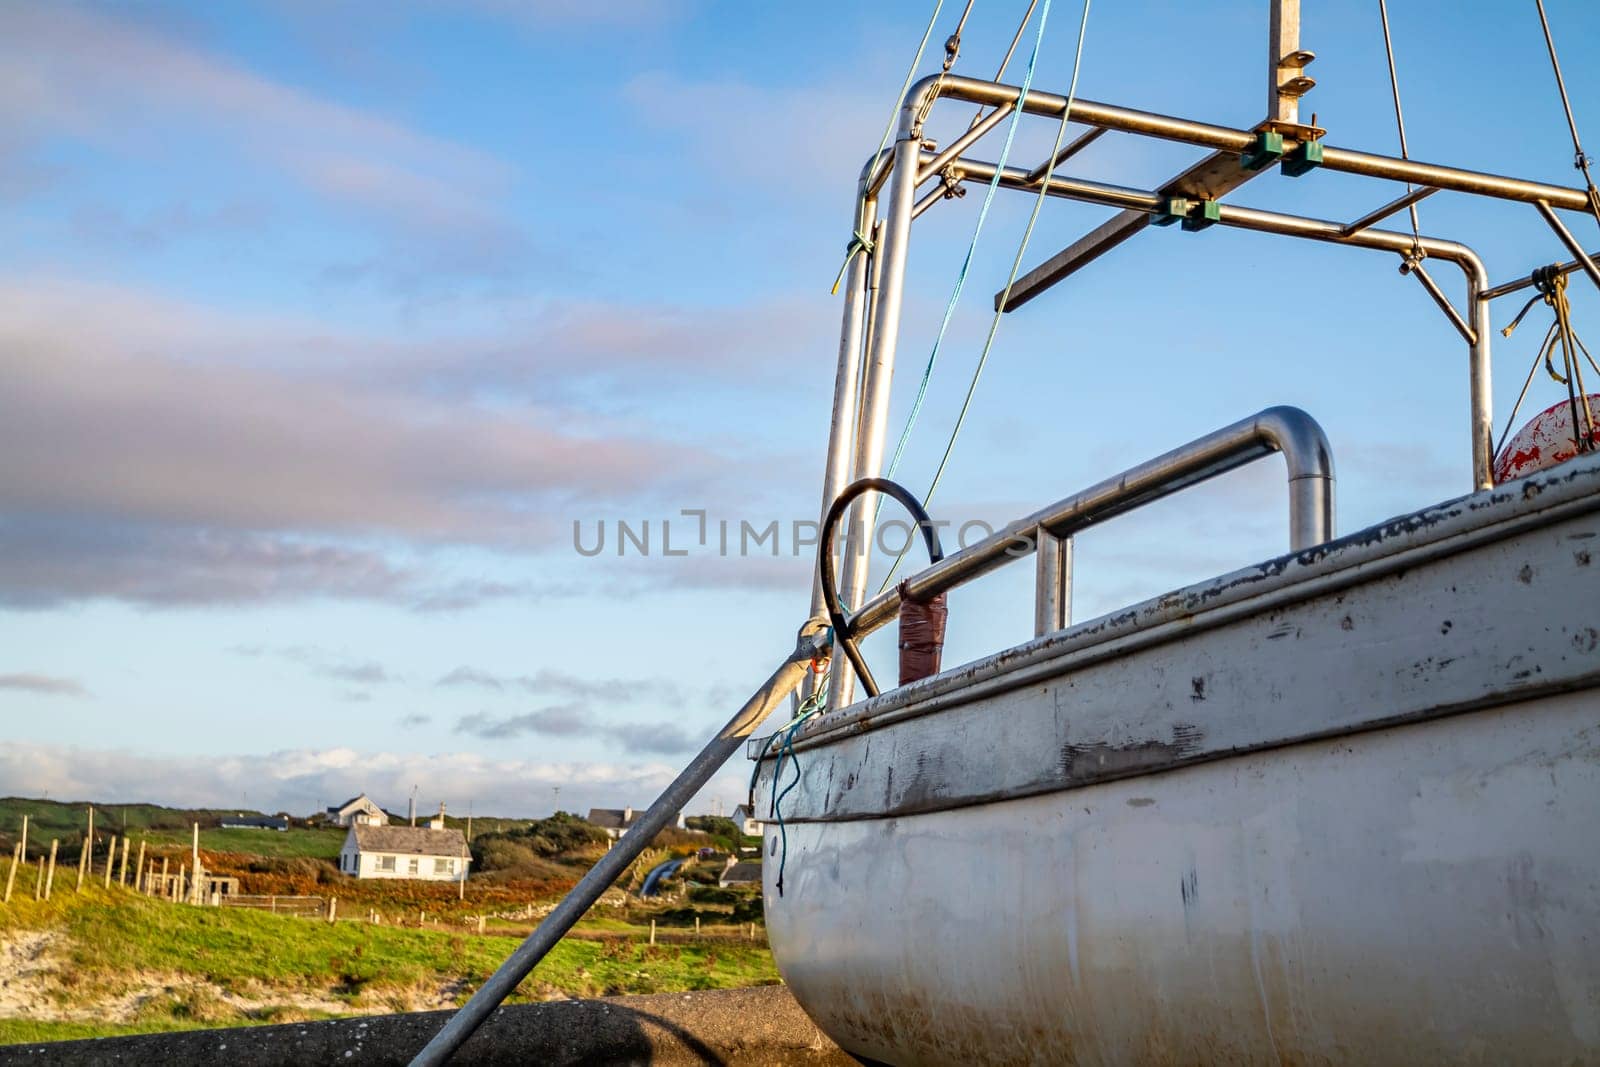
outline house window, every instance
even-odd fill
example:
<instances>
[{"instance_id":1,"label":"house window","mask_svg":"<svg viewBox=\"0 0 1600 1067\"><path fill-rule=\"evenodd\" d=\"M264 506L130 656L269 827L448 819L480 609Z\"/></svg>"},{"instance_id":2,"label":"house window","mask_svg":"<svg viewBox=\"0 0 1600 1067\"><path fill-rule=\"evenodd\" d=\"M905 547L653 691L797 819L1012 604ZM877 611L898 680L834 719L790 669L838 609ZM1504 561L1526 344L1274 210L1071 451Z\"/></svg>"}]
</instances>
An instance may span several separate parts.
<instances>
[{"instance_id":1,"label":"house window","mask_svg":"<svg viewBox=\"0 0 1600 1067\"><path fill-rule=\"evenodd\" d=\"M391 855L384 855L377 857L376 870L386 872L392 872L396 871L396 857Z\"/></svg>"},{"instance_id":2,"label":"house window","mask_svg":"<svg viewBox=\"0 0 1600 1067\"><path fill-rule=\"evenodd\" d=\"M447 858L435 858L433 872L437 875L454 873L454 861Z\"/></svg>"},{"instance_id":3,"label":"house window","mask_svg":"<svg viewBox=\"0 0 1600 1067\"><path fill-rule=\"evenodd\" d=\"M419 866L420 860L416 857L411 857L409 860L408 871L409 874L414 876L419 873Z\"/></svg>"}]
</instances>

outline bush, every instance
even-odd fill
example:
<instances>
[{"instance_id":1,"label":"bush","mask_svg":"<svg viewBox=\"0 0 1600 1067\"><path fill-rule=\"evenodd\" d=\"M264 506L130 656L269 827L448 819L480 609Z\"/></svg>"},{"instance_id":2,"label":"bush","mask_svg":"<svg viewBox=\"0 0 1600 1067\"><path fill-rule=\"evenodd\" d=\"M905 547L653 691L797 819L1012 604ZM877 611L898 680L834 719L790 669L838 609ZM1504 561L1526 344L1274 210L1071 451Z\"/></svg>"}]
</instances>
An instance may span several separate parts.
<instances>
[{"instance_id":1,"label":"bush","mask_svg":"<svg viewBox=\"0 0 1600 1067\"><path fill-rule=\"evenodd\" d=\"M569 813L559 811L551 817L536 821L524 827L478 835L471 845L474 870L483 872L513 868L538 866L537 861L589 850L608 841L605 831Z\"/></svg>"}]
</instances>

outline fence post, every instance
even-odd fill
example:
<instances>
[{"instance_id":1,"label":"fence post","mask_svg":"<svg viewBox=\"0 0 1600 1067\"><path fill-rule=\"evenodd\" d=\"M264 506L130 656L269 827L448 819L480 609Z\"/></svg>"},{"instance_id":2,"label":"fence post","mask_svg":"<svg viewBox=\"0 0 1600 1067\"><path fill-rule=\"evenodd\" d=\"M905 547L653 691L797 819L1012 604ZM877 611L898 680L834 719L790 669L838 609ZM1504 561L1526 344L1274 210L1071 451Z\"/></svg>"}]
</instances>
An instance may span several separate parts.
<instances>
[{"instance_id":1,"label":"fence post","mask_svg":"<svg viewBox=\"0 0 1600 1067\"><path fill-rule=\"evenodd\" d=\"M16 870L22 854L22 846L20 842L14 847L9 868L3 898L3 903L9 903L12 895Z\"/></svg>"},{"instance_id":2,"label":"fence post","mask_svg":"<svg viewBox=\"0 0 1600 1067\"><path fill-rule=\"evenodd\" d=\"M110 839L102 888L109 889L114 871L117 849L117 838L114 834Z\"/></svg>"},{"instance_id":3,"label":"fence post","mask_svg":"<svg viewBox=\"0 0 1600 1067\"><path fill-rule=\"evenodd\" d=\"M696 915L695 918L695 934L697 938L700 936L701 930L701 921L700 916Z\"/></svg>"},{"instance_id":4,"label":"fence post","mask_svg":"<svg viewBox=\"0 0 1600 1067\"><path fill-rule=\"evenodd\" d=\"M50 899L53 887L53 879L56 862L58 843L58 839L52 839L49 855L48 869L45 886L44 899L48 901Z\"/></svg>"},{"instance_id":5,"label":"fence post","mask_svg":"<svg viewBox=\"0 0 1600 1067\"><path fill-rule=\"evenodd\" d=\"M276 914L276 896L271 896L269 899L269 909L271 913Z\"/></svg>"},{"instance_id":6,"label":"fence post","mask_svg":"<svg viewBox=\"0 0 1600 1067\"><path fill-rule=\"evenodd\" d=\"M20 842L21 850L20 856L21 860L25 862L29 822L29 815L24 815L22 821L22 825Z\"/></svg>"},{"instance_id":7,"label":"fence post","mask_svg":"<svg viewBox=\"0 0 1600 1067\"><path fill-rule=\"evenodd\" d=\"M327 921L331 923L335 922L337 902L337 897L330 897L329 902L327 916Z\"/></svg>"},{"instance_id":8,"label":"fence post","mask_svg":"<svg viewBox=\"0 0 1600 1067\"><path fill-rule=\"evenodd\" d=\"M121 857L118 875L118 884L124 886L127 884L127 873L129 853L129 840L125 835L123 838Z\"/></svg>"},{"instance_id":9,"label":"fence post","mask_svg":"<svg viewBox=\"0 0 1600 1067\"><path fill-rule=\"evenodd\" d=\"M483 915L479 915L477 919L477 931L480 935L485 933L486 925L486 917Z\"/></svg>"},{"instance_id":10,"label":"fence post","mask_svg":"<svg viewBox=\"0 0 1600 1067\"><path fill-rule=\"evenodd\" d=\"M142 837L135 866L135 873L134 888L136 892L142 892L145 878L145 866L144 862L146 843Z\"/></svg>"},{"instance_id":11,"label":"fence post","mask_svg":"<svg viewBox=\"0 0 1600 1067\"><path fill-rule=\"evenodd\" d=\"M656 920L652 917L650 924L649 944L653 947L656 943Z\"/></svg>"},{"instance_id":12,"label":"fence post","mask_svg":"<svg viewBox=\"0 0 1600 1067\"><path fill-rule=\"evenodd\" d=\"M193 825L193 842L192 846L193 872L191 890L194 903L198 905L202 902L202 888L201 883L202 871L199 847L199 829L197 820Z\"/></svg>"},{"instance_id":13,"label":"fence post","mask_svg":"<svg viewBox=\"0 0 1600 1067\"><path fill-rule=\"evenodd\" d=\"M39 867L34 889L34 900L41 900L45 875L45 866L46 862L45 858L42 854L38 859Z\"/></svg>"},{"instance_id":14,"label":"fence post","mask_svg":"<svg viewBox=\"0 0 1600 1067\"><path fill-rule=\"evenodd\" d=\"M162 896L170 896L170 884L168 876L168 868L169 862L168 857L163 856L161 860L161 873L160 890Z\"/></svg>"}]
</instances>

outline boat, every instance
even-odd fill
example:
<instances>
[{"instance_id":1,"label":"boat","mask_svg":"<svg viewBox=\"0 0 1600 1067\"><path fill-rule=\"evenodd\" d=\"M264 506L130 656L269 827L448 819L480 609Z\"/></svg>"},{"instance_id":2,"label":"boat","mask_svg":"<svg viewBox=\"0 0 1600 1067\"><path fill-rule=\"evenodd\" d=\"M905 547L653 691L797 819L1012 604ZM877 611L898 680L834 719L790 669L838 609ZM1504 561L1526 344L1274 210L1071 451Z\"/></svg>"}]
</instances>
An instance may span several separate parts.
<instances>
[{"instance_id":1,"label":"boat","mask_svg":"<svg viewBox=\"0 0 1600 1067\"><path fill-rule=\"evenodd\" d=\"M1243 129L1078 98L1076 70L1063 95L1002 78L1036 11L1034 57L1050 2L1034 0L994 79L954 71L971 2L960 14L940 71L903 87L895 125L861 168L840 281L843 309L811 604L792 651L616 845L433 1038L413 1063L443 1064L687 801L742 747L755 762L749 809L763 821L763 895L769 942L784 980L808 1015L853 1057L879 1064L1600 1063L1600 557L1600 397L1582 379L1595 364L1573 328L1568 281L1600 286L1600 270L1562 216L1600 221L1600 198L1566 106L1583 189L1410 159L1391 52L1399 157L1335 147L1299 110L1314 54L1300 45L1300 0L1269 0L1266 118ZM1019 277L1022 254L995 299L996 322L1153 226L1228 227L1393 256L1465 342L1471 486L1362 530L1337 530L1335 447L1310 412L1271 406L1059 498L946 556L925 494L896 483L885 460L889 406L914 221L970 187L1034 197L1103 205L1112 217ZM1283 462L1288 536L1284 553L1091 619L1072 618L1074 536L1244 464ZM1435 193L1520 203L1573 257L1497 283L1471 245L1422 232L1414 205ZM1033 638L953 667L941 663L947 593L1007 566L1033 566ZM1350 222L1250 208L1234 194L1263 173L1299 178L1320 170L1393 182L1395 196ZM1509 297L1549 308L1554 320L1497 442L1491 385L1491 304ZM1070 174L1073 155L1106 132L1201 147L1206 156L1156 189L1119 185ZM869 594L868 573L879 508L909 510L930 557L923 569ZM900 634L897 684L880 688L859 644L894 622ZM1009 162L1016 125L1055 124L1055 145L1032 167ZM1510 435L1541 363L1566 395ZM945 147L928 139L928 116L955 105L979 112ZM1569 103L1542 0L1535 0L1563 105ZM787 701L791 716L776 733L753 735Z\"/></svg>"},{"instance_id":2,"label":"boat","mask_svg":"<svg viewBox=\"0 0 1600 1067\"><path fill-rule=\"evenodd\" d=\"M1569 395L1516 440L1565 440L1565 453L1495 453L1490 397L1490 302L1514 294L1556 305L1568 276L1600 284L1600 272L1560 216L1598 211L1590 192L1336 148L1297 112L1312 54L1300 48L1298 3L1275 0L1269 30L1268 119L1250 129L1227 128L940 71L907 91L893 144L866 161L857 196L825 487L821 574L811 613L830 617L837 647L826 684L809 680L802 709L783 730L751 741L753 810L764 819L764 902L770 942L783 978L812 1019L862 1061L893 1064L1174 1063L1600 1063L1600 511L1600 441L1576 346L1561 333ZM896 586L869 597L866 554L845 552L837 581L829 525L873 523L870 488L917 508L918 498L881 479L904 267L915 219L963 183L1103 205L1120 213L996 295L998 311L1030 300L1153 223L1228 226L1396 254L1467 343L1473 483L1468 492L1351 533L1335 531L1333 445L1307 412L1269 408L1043 507L979 542L942 557ZM1073 535L1242 464L1283 457L1290 538L1286 553L1094 619L1070 618ZM1063 175L1077 141L1030 168L983 161L975 146L1015 115L1064 124L1066 116L1091 128L1203 146L1212 154L1159 189L1135 189ZM1575 258L1496 286L1470 246L1381 224L1436 191L1527 203ZM926 654L927 608L952 589L1023 560L1035 567L1035 637L955 668L917 667L909 645ZM1350 223L1257 210L1222 199L1262 172L1319 168L1403 182L1393 200ZM901 684L879 690L855 644L899 620ZM927 115L952 102L991 110L943 150L924 139ZM1466 282L1460 309L1428 267L1455 265Z\"/></svg>"}]
</instances>

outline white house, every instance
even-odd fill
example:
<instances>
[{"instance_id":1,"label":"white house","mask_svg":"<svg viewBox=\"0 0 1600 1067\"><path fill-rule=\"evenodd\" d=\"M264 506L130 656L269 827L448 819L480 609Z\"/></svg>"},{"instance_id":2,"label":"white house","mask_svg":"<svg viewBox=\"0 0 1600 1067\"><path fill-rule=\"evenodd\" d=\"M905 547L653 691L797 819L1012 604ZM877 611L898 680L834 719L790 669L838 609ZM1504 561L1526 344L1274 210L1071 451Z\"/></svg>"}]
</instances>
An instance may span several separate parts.
<instances>
[{"instance_id":1,"label":"white house","mask_svg":"<svg viewBox=\"0 0 1600 1067\"><path fill-rule=\"evenodd\" d=\"M340 805L328 808L327 812L335 825L346 827L356 825L385 826L389 820L387 814L363 792Z\"/></svg>"},{"instance_id":2,"label":"white house","mask_svg":"<svg viewBox=\"0 0 1600 1067\"><path fill-rule=\"evenodd\" d=\"M359 878L389 878L452 881L465 881L471 860L466 840L461 830L403 826L374 826L357 824L351 826L339 856L340 872Z\"/></svg>"},{"instance_id":3,"label":"white house","mask_svg":"<svg viewBox=\"0 0 1600 1067\"><path fill-rule=\"evenodd\" d=\"M761 836L763 832L763 824L754 817L750 806L741 804L733 810L732 819L738 827L741 834L748 836Z\"/></svg>"},{"instance_id":4,"label":"white house","mask_svg":"<svg viewBox=\"0 0 1600 1067\"><path fill-rule=\"evenodd\" d=\"M622 809L590 809L586 821L604 830L612 840L617 840L627 833L644 813L629 806ZM681 811L677 813L673 826L679 829L685 829L685 818Z\"/></svg>"}]
</instances>

